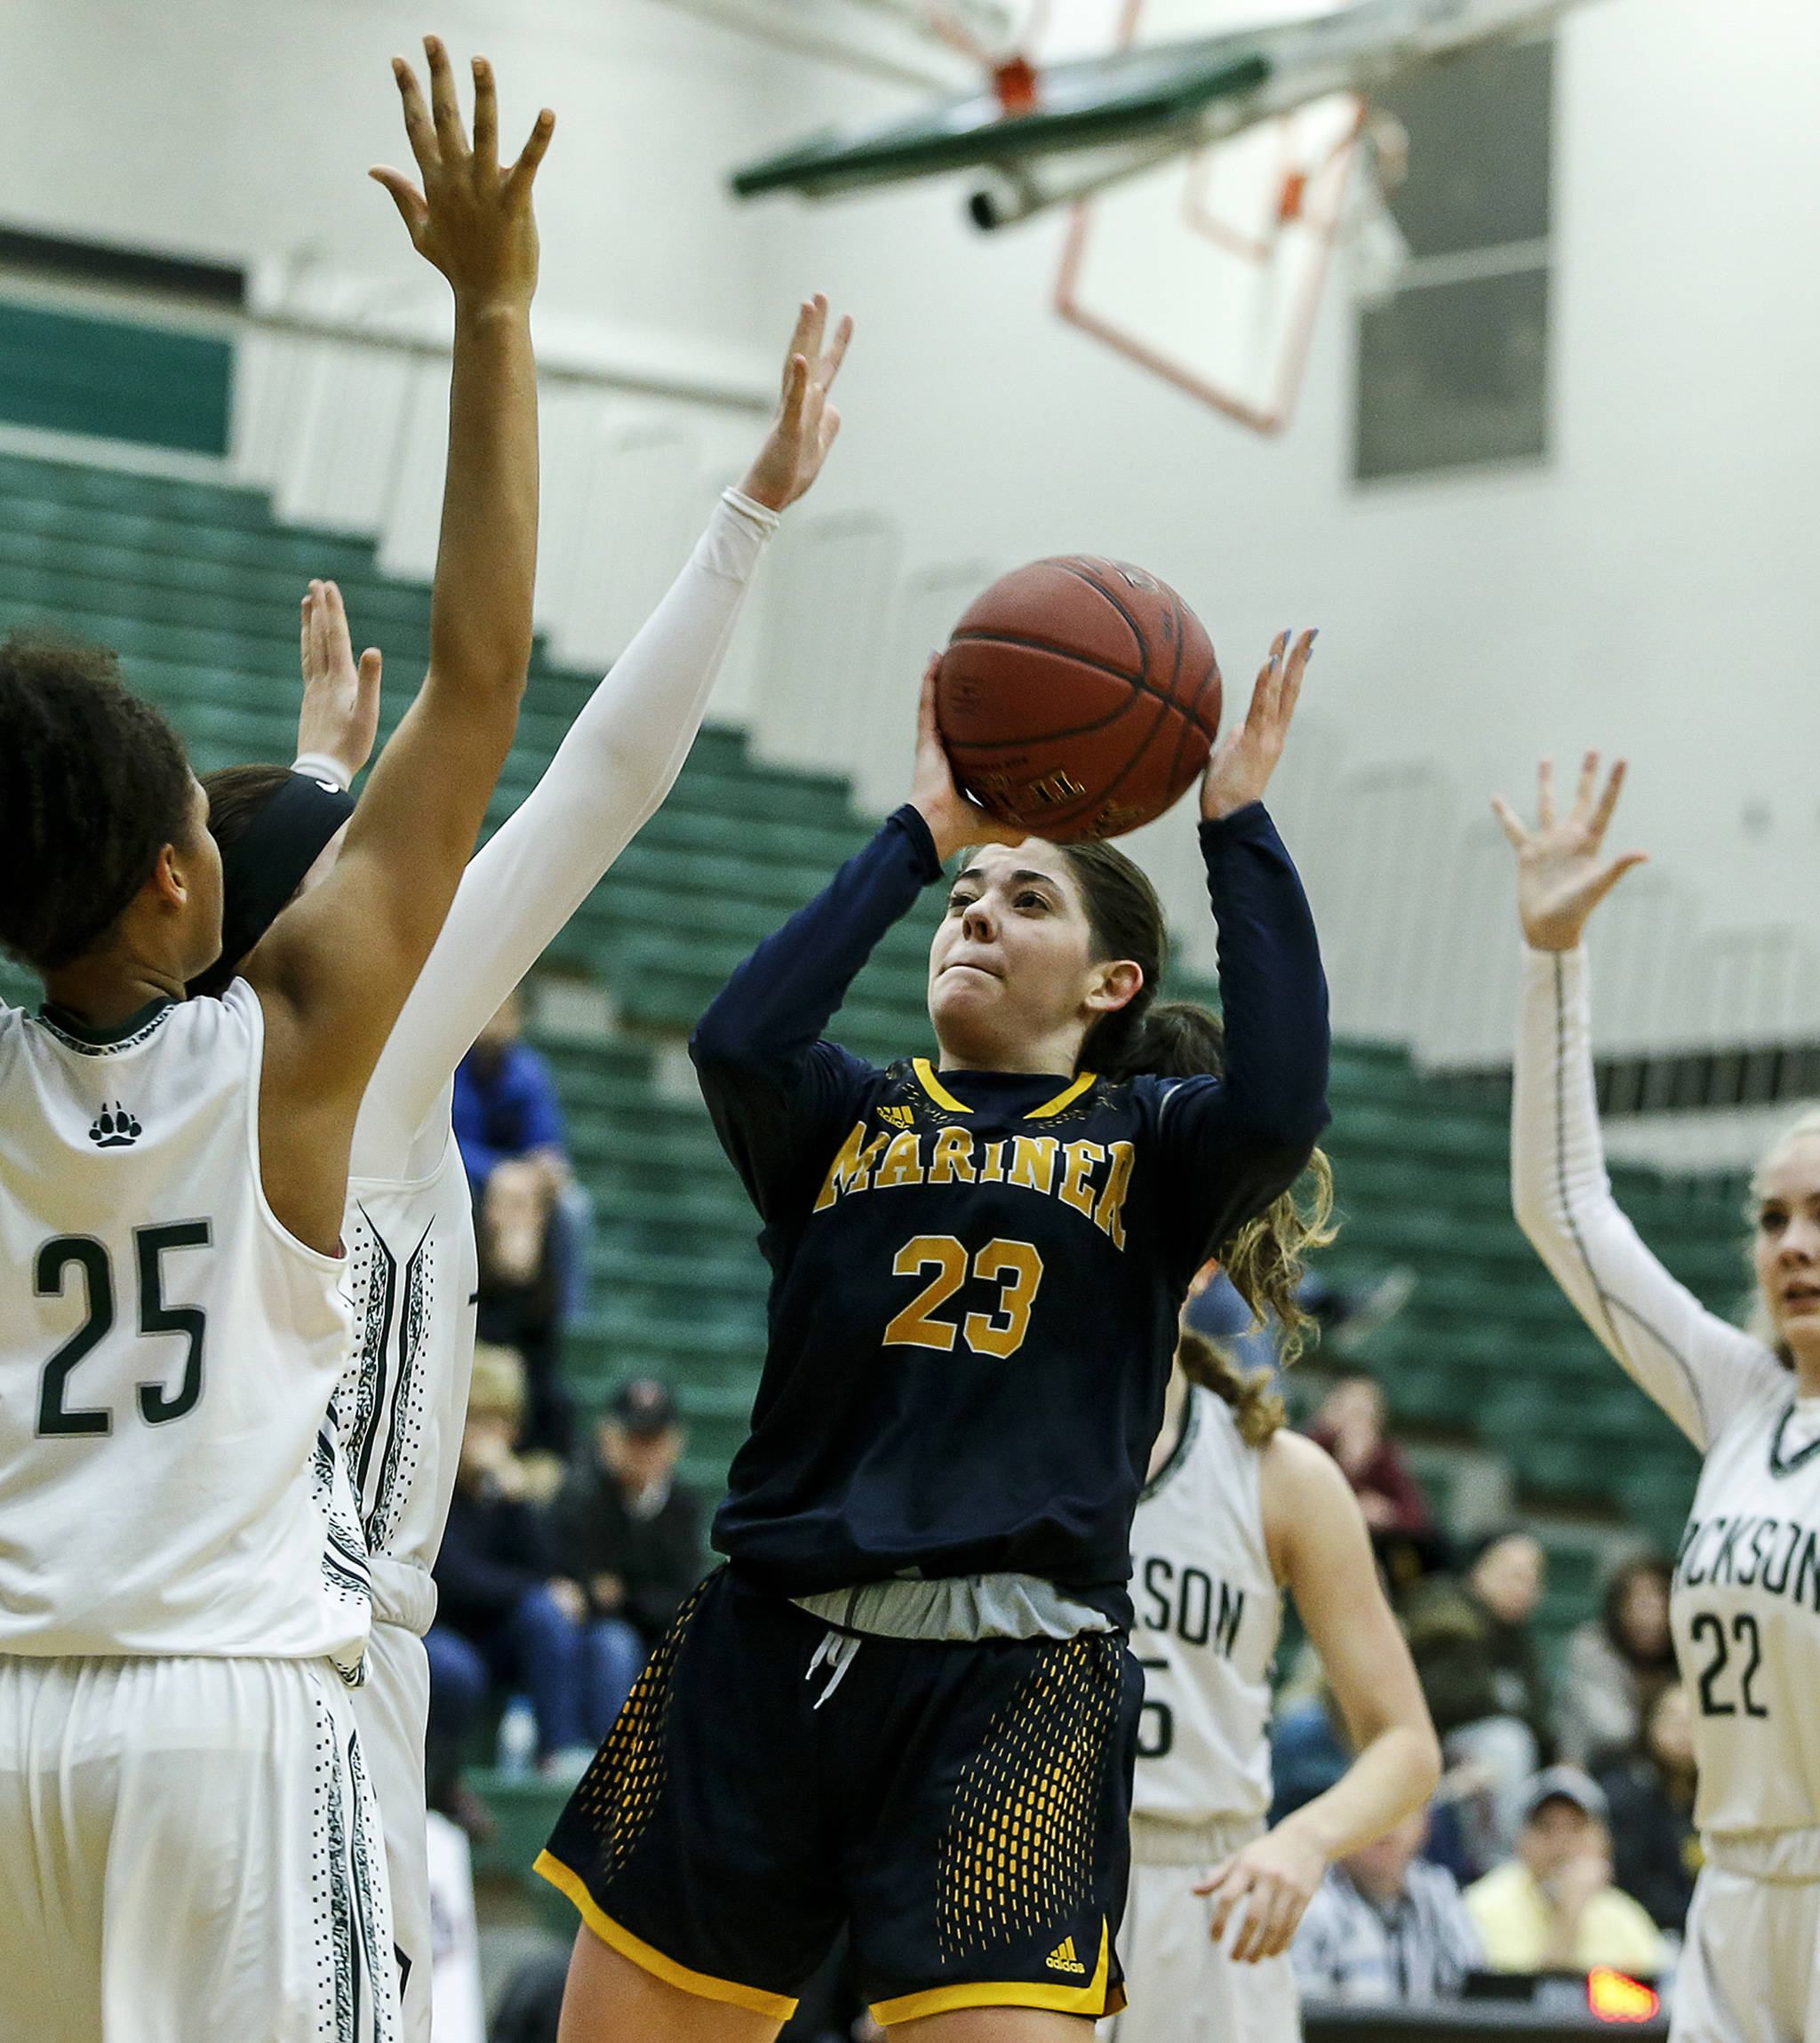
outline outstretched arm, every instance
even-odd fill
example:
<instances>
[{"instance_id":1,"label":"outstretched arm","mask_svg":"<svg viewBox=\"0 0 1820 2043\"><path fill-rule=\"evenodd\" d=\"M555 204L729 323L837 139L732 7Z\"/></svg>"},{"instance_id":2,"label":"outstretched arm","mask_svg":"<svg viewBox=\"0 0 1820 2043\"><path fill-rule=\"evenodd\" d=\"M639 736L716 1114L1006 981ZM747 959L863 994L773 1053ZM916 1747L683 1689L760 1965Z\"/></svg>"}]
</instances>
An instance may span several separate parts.
<instances>
[{"instance_id":1,"label":"outstretched arm","mask_svg":"<svg viewBox=\"0 0 1820 2043\"><path fill-rule=\"evenodd\" d=\"M1313 916L1296 870L1261 802L1286 740L1315 634L1310 630L1292 644L1281 634L1257 678L1245 719L1219 743L1202 786L1201 839L1211 906L1218 928L1218 971L1225 1030L1223 1076L1184 1080L1166 1097L1159 1123L1160 1162L1171 1189L1168 1209L1174 1255L1188 1270L1196 1266L1295 1182L1326 1123L1329 1042L1327 989Z\"/></svg>"},{"instance_id":2,"label":"outstretched arm","mask_svg":"<svg viewBox=\"0 0 1820 2043\"><path fill-rule=\"evenodd\" d=\"M1217 1942L1242 1899L1246 1918L1230 1950L1233 1959L1252 1963L1286 1950L1329 1863L1372 1842L1429 1800L1441 1776L1441 1752L1411 1657L1384 1593L1362 1513L1346 1480L1325 1451L1296 1434L1279 1433L1264 1451L1262 1492L1267 1547L1295 1601L1347 1725L1356 1758L1338 1781L1217 1870L1196 1891L1215 1895L1211 1930Z\"/></svg>"},{"instance_id":3,"label":"outstretched arm","mask_svg":"<svg viewBox=\"0 0 1820 2043\"><path fill-rule=\"evenodd\" d=\"M738 491L728 491L677 581L589 698L536 788L467 867L447 922L387 1044L360 1114L353 1165L355 1176L400 1176L412 1145L475 1036L669 793L695 738L755 569L782 512L811 487L841 424L829 395L851 333L851 321L842 319L824 349L828 303L818 295L802 306L784 367L780 411Z\"/></svg>"},{"instance_id":4,"label":"outstretched arm","mask_svg":"<svg viewBox=\"0 0 1820 2043\"><path fill-rule=\"evenodd\" d=\"M393 170L374 172L395 200L418 249L449 278L456 299L449 457L432 616L430 666L418 697L375 768L334 872L278 919L247 965L267 1018L259 1123L265 1188L276 1217L305 1242L332 1252L339 1239L348 1148L359 1101L392 1026L443 922L514 735L531 648L538 490L536 387L528 319L538 266L531 187L554 123L547 111L513 167L498 164L496 99L490 67L475 60L474 141L463 132L449 57L435 39L426 40L432 89L429 106L403 59L394 65L423 188Z\"/></svg>"},{"instance_id":5,"label":"outstretched arm","mask_svg":"<svg viewBox=\"0 0 1820 2043\"><path fill-rule=\"evenodd\" d=\"M1607 1350L1702 1451L1754 1384L1773 1377L1777 1367L1763 1345L1706 1310L1648 1250L1613 1198L1598 1123L1584 930L1593 909L1642 855L1607 858L1601 848L1625 773L1620 761L1600 793L1597 754L1586 755L1574 803L1565 818L1556 818L1548 763L1539 771L1538 824L1529 830L1501 798L1494 804L1519 858L1519 907L1527 944L1513 1101L1513 1200L1517 1219L1549 1270Z\"/></svg>"},{"instance_id":6,"label":"outstretched arm","mask_svg":"<svg viewBox=\"0 0 1820 2043\"><path fill-rule=\"evenodd\" d=\"M1021 833L998 824L959 792L938 730L934 704L936 661L932 658L923 681L911 800L887 819L872 842L842 866L825 890L744 961L704 1014L690 1041L690 1053L720 1139L766 1221L792 1196L803 1156L824 1168L854 1084L870 1067L820 1037L882 937L908 911L922 889L941 877L945 860L964 843L1019 841Z\"/></svg>"}]
</instances>

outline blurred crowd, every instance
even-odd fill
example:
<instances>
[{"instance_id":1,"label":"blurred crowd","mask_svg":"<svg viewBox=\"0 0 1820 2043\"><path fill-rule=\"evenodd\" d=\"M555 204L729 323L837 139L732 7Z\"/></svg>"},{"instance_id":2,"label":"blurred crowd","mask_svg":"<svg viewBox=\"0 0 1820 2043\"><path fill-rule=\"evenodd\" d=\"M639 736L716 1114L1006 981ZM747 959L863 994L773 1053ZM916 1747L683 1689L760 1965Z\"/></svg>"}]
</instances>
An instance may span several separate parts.
<instances>
[{"instance_id":1,"label":"blurred crowd","mask_svg":"<svg viewBox=\"0 0 1820 2043\"><path fill-rule=\"evenodd\" d=\"M1652 1981L1672 1975L1700 1860L1692 1818L1695 1777L1689 1696L1678 1678L1668 1619L1672 1561L1656 1552L1631 1552L1608 1571L1598 1615L1572 1632L1549 1672L1538 1624L1547 1588L1547 1552L1534 1531L1518 1521L1490 1526L1457 1547L1436 1529L1425 1496L1387 1428L1384 1393L1367 1375L1335 1382L1306 1425L1348 1475L1370 1527L1443 1748L1448 1768L1432 1806L1372 1847L1335 1865L1305 1919L1291 1954L1305 1996L1357 2005L1419 2004L1457 1997L1471 1973L1586 1973L1600 1966ZM1350 1760L1339 1717L1311 1658L1287 1680L1273 1736L1277 1820L1333 1784Z\"/></svg>"},{"instance_id":2,"label":"blurred crowd","mask_svg":"<svg viewBox=\"0 0 1820 2043\"><path fill-rule=\"evenodd\" d=\"M451 1507L435 1571L439 1613L426 1641L432 1672L427 1773L432 1805L483 1831L485 1815L461 1785L464 1763L576 1778L617 1716L651 1648L704 1571L702 1503L676 1473L687 1441L673 1391L654 1377L623 1382L589 1431L579 1428L563 1366L563 1335L584 1305L589 1216L569 1161L555 1083L541 1056L523 1040L521 1003L515 994L482 1034L457 1073L452 1118L474 1199L479 1253L478 1343Z\"/></svg>"}]
</instances>

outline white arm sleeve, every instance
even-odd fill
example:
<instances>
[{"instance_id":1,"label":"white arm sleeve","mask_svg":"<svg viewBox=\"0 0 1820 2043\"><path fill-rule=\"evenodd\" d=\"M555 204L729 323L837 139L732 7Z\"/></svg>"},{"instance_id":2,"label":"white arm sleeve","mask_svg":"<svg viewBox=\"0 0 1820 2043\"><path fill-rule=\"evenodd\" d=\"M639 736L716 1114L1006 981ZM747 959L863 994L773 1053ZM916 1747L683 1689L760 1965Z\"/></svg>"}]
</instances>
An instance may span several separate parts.
<instances>
[{"instance_id":1,"label":"white arm sleeve","mask_svg":"<svg viewBox=\"0 0 1820 2043\"><path fill-rule=\"evenodd\" d=\"M778 523L776 515L734 491L727 491L678 579L592 695L533 791L468 865L443 929L398 1019L365 1093L354 1143L353 1176L401 1179L425 1175L439 1157L447 1129L425 1127L475 1035L669 792L694 740L758 560Z\"/></svg>"},{"instance_id":2,"label":"white arm sleeve","mask_svg":"<svg viewBox=\"0 0 1820 2043\"><path fill-rule=\"evenodd\" d=\"M1613 1199L1597 1119L1585 954L1578 949L1569 953L1530 952L1526 955L1522 1013L1516 1051L1513 1113L1513 1193L1516 1217L1540 1257L1598 1338L1634 1380L1704 1452L1743 1401L1783 1373L1762 1343L1708 1311L1650 1253Z\"/></svg>"}]
</instances>

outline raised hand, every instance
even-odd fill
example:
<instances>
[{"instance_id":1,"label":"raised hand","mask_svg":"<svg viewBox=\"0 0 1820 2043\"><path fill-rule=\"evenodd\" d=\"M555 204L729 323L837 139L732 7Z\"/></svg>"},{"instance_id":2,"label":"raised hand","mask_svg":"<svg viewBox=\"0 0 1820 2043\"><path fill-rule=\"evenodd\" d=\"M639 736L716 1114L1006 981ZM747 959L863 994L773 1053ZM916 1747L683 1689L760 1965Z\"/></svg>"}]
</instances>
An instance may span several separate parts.
<instances>
[{"instance_id":1,"label":"raised hand","mask_svg":"<svg viewBox=\"0 0 1820 2043\"><path fill-rule=\"evenodd\" d=\"M1494 796L1492 806L1518 857L1518 907L1526 941L1534 950L1561 951L1575 949L1592 911L1628 870L1646 861L1647 854L1632 851L1606 859L1602 854L1603 841L1623 786L1626 767L1622 759L1614 764L1601 794L1598 789L1600 754L1589 751L1585 756L1572 808L1564 818L1556 818L1551 762L1544 760L1538 768L1537 826L1530 831L1502 796Z\"/></svg>"},{"instance_id":2,"label":"raised hand","mask_svg":"<svg viewBox=\"0 0 1820 2043\"><path fill-rule=\"evenodd\" d=\"M1028 834L999 822L959 791L938 726L935 704L936 676L941 655L932 655L924 677L919 709L918 738L910 801L929 825L938 856L944 862L962 846L985 842L1016 844Z\"/></svg>"},{"instance_id":3,"label":"raised hand","mask_svg":"<svg viewBox=\"0 0 1820 2043\"><path fill-rule=\"evenodd\" d=\"M779 513L803 495L813 483L841 427L841 413L827 399L854 331L851 316L842 316L825 352L822 344L828 312L827 298L818 293L802 306L785 364L781 404L769 435L740 486L744 494Z\"/></svg>"},{"instance_id":4,"label":"raised hand","mask_svg":"<svg viewBox=\"0 0 1820 2043\"><path fill-rule=\"evenodd\" d=\"M355 662L343 598L334 581L312 580L301 606L300 650L304 692L299 727L298 756L322 755L340 765L349 784L371 755L377 735L383 658L377 648L368 648Z\"/></svg>"},{"instance_id":5,"label":"raised hand","mask_svg":"<svg viewBox=\"0 0 1820 2043\"><path fill-rule=\"evenodd\" d=\"M417 250L447 277L459 302L525 308L536 288L539 252L531 188L554 130L555 116L544 108L515 164L502 171L498 157L496 92L491 64L483 57L472 60L475 100L472 142L463 128L451 60L440 38L426 36L424 45L430 78L429 104L406 60L395 58L393 69L402 97L406 132L422 181L420 188L402 172L380 165L369 172L393 197Z\"/></svg>"},{"instance_id":6,"label":"raised hand","mask_svg":"<svg viewBox=\"0 0 1820 2043\"><path fill-rule=\"evenodd\" d=\"M1289 632L1280 633L1256 682L1244 722L1226 733L1217 745L1201 783L1201 814L1205 820L1217 820L1261 799L1281 756L1317 633L1313 628L1304 631L1291 649Z\"/></svg>"}]
</instances>

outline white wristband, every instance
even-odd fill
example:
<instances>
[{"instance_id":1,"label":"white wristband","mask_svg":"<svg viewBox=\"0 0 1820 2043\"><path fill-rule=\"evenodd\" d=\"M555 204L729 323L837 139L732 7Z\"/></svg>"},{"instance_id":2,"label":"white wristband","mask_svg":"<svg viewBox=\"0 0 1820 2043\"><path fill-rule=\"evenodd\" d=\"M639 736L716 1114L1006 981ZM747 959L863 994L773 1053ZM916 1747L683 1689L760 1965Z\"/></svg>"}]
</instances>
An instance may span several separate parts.
<instances>
[{"instance_id":1,"label":"white wristband","mask_svg":"<svg viewBox=\"0 0 1820 2043\"><path fill-rule=\"evenodd\" d=\"M299 754L293 762L291 770L321 779L331 780L341 791L347 792L351 786L351 778L342 762L325 754L313 752Z\"/></svg>"}]
</instances>

